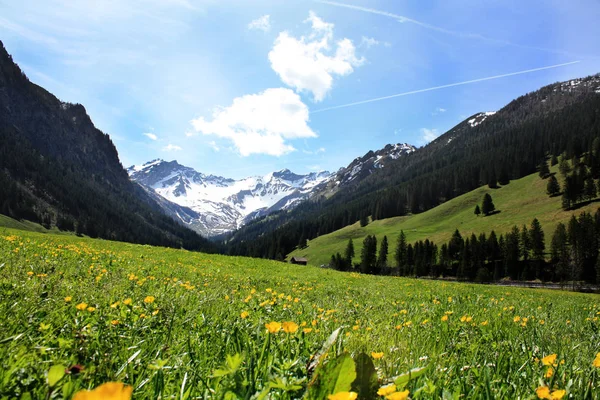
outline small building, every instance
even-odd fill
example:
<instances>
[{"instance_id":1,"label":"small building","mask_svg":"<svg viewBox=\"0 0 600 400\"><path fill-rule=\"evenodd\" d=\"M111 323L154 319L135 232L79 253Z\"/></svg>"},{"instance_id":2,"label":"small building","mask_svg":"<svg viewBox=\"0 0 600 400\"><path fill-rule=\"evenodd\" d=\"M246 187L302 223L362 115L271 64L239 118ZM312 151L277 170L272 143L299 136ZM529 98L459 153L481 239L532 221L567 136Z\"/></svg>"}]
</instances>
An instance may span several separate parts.
<instances>
[{"instance_id":1,"label":"small building","mask_svg":"<svg viewBox=\"0 0 600 400\"><path fill-rule=\"evenodd\" d=\"M301 265L307 265L308 260L306 258L296 257L292 257L290 261L292 264Z\"/></svg>"}]
</instances>

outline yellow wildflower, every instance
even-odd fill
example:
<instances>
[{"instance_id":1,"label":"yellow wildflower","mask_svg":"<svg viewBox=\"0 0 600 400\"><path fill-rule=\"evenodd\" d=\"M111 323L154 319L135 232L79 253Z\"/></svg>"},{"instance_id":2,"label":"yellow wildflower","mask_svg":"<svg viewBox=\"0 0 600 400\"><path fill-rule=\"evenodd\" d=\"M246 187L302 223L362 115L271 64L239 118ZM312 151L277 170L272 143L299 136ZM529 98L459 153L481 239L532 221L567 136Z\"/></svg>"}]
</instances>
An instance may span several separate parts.
<instances>
[{"instance_id":1,"label":"yellow wildflower","mask_svg":"<svg viewBox=\"0 0 600 400\"><path fill-rule=\"evenodd\" d=\"M119 306L120 302L121 301L117 301L113 303L110 306L111 308L115 308Z\"/></svg>"},{"instance_id":2,"label":"yellow wildflower","mask_svg":"<svg viewBox=\"0 0 600 400\"><path fill-rule=\"evenodd\" d=\"M554 369L551 367L549 367L544 376L546 377L544 378L551 378L554 374Z\"/></svg>"},{"instance_id":3,"label":"yellow wildflower","mask_svg":"<svg viewBox=\"0 0 600 400\"><path fill-rule=\"evenodd\" d=\"M73 396L73 400L127 400L131 399L131 395L133 390L133 386L127 386L119 382L109 382L99 386L95 389L90 391L88 390L83 390L78 392Z\"/></svg>"},{"instance_id":4,"label":"yellow wildflower","mask_svg":"<svg viewBox=\"0 0 600 400\"><path fill-rule=\"evenodd\" d=\"M592 364L594 367L599 368L600 368L600 353L597 353L597 354Z\"/></svg>"},{"instance_id":5,"label":"yellow wildflower","mask_svg":"<svg viewBox=\"0 0 600 400\"><path fill-rule=\"evenodd\" d=\"M389 384L389 385L382 387L377 391L377 394L380 396L386 396L395 392L396 390L396 385L394 384Z\"/></svg>"},{"instance_id":6,"label":"yellow wildflower","mask_svg":"<svg viewBox=\"0 0 600 400\"><path fill-rule=\"evenodd\" d=\"M542 364L545 366L550 366L554 364L556 360L557 356L557 354L552 354L542 358Z\"/></svg>"},{"instance_id":7,"label":"yellow wildflower","mask_svg":"<svg viewBox=\"0 0 600 400\"><path fill-rule=\"evenodd\" d=\"M396 392L386 396L386 399L389 400L404 400L408 399L409 391L410 390L406 390L402 392Z\"/></svg>"},{"instance_id":8,"label":"yellow wildflower","mask_svg":"<svg viewBox=\"0 0 600 400\"><path fill-rule=\"evenodd\" d=\"M93 312L97 309L95 307L89 306L91 307L87 307L87 311L89 312Z\"/></svg>"},{"instance_id":9,"label":"yellow wildflower","mask_svg":"<svg viewBox=\"0 0 600 400\"><path fill-rule=\"evenodd\" d=\"M289 334L294 333L298 330L298 326L296 323L287 321L289 322L283 322L283 328L284 332Z\"/></svg>"},{"instance_id":10,"label":"yellow wildflower","mask_svg":"<svg viewBox=\"0 0 600 400\"><path fill-rule=\"evenodd\" d=\"M68 296L64 298L64 301L67 302L71 302L72 300L72 296Z\"/></svg>"},{"instance_id":11,"label":"yellow wildflower","mask_svg":"<svg viewBox=\"0 0 600 400\"><path fill-rule=\"evenodd\" d=\"M265 324L265 326L269 333L277 333L281 328L281 324L277 322L273 321L272 322Z\"/></svg>"},{"instance_id":12,"label":"yellow wildflower","mask_svg":"<svg viewBox=\"0 0 600 400\"><path fill-rule=\"evenodd\" d=\"M250 314L246 311L243 311L240 315L241 318L244 319L248 317L249 315Z\"/></svg>"},{"instance_id":13,"label":"yellow wildflower","mask_svg":"<svg viewBox=\"0 0 600 400\"><path fill-rule=\"evenodd\" d=\"M329 400L353 400L357 399L357 395L358 396L356 392L338 392L338 393L327 396Z\"/></svg>"},{"instance_id":14,"label":"yellow wildflower","mask_svg":"<svg viewBox=\"0 0 600 400\"><path fill-rule=\"evenodd\" d=\"M565 395L566 394L566 390L554 390L551 394L551 400L558 400L562 399Z\"/></svg>"},{"instance_id":15,"label":"yellow wildflower","mask_svg":"<svg viewBox=\"0 0 600 400\"><path fill-rule=\"evenodd\" d=\"M381 359L384 355L384 353L382 352L372 352L371 354L374 359Z\"/></svg>"},{"instance_id":16,"label":"yellow wildflower","mask_svg":"<svg viewBox=\"0 0 600 400\"><path fill-rule=\"evenodd\" d=\"M112 320L111 323L114 327L115 326L119 324L119 320Z\"/></svg>"},{"instance_id":17,"label":"yellow wildflower","mask_svg":"<svg viewBox=\"0 0 600 400\"><path fill-rule=\"evenodd\" d=\"M448 315L445 315L441 317L441 321L448 321L449 318Z\"/></svg>"},{"instance_id":18,"label":"yellow wildflower","mask_svg":"<svg viewBox=\"0 0 600 400\"><path fill-rule=\"evenodd\" d=\"M88 306L88 304L86 303L81 303L76 306L77 310L84 311Z\"/></svg>"},{"instance_id":19,"label":"yellow wildflower","mask_svg":"<svg viewBox=\"0 0 600 400\"><path fill-rule=\"evenodd\" d=\"M153 296L146 296L144 300L144 303L149 304L153 303L155 301L155 297Z\"/></svg>"},{"instance_id":20,"label":"yellow wildflower","mask_svg":"<svg viewBox=\"0 0 600 400\"><path fill-rule=\"evenodd\" d=\"M35 274L31 271L28 271L27 274L28 276L32 276Z\"/></svg>"},{"instance_id":21,"label":"yellow wildflower","mask_svg":"<svg viewBox=\"0 0 600 400\"><path fill-rule=\"evenodd\" d=\"M313 329L311 328L304 328L303 331L305 334L312 332Z\"/></svg>"},{"instance_id":22,"label":"yellow wildflower","mask_svg":"<svg viewBox=\"0 0 600 400\"><path fill-rule=\"evenodd\" d=\"M550 399L550 391L548 387L544 386L541 386L536 389L536 394L539 399Z\"/></svg>"},{"instance_id":23,"label":"yellow wildflower","mask_svg":"<svg viewBox=\"0 0 600 400\"><path fill-rule=\"evenodd\" d=\"M132 299L130 298L128 298L124 300L123 303L123 304L127 305L131 305L132 303Z\"/></svg>"}]
</instances>

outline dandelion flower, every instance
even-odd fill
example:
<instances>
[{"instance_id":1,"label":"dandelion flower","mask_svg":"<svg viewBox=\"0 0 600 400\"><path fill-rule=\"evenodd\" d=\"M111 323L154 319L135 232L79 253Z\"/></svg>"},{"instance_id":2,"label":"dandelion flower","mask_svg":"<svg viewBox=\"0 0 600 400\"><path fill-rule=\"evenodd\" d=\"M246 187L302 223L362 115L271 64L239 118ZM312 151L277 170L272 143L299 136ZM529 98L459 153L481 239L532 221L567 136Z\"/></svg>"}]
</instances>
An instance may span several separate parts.
<instances>
[{"instance_id":1,"label":"dandelion flower","mask_svg":"<svg viewBox=\"0 0 600 400\"><path fill-rule=\"evenodd\" d=\"M556 390L552 392L550 396L551 396L551 400L558 400L562 399L565 395L566 394L566 390Z\"/></svg>"},{"instance_id":2,"label":"dandelion flower","mask_svg":"<svg viewBox=\"0 0 600 400\"><path fill-rule=\"evenodd\" d=\"M448 315L445 315L441 317L441 321L445 322L448 321L449 318Z\"/></svg>"},{"instance_id":3,"label":"dandelion flower","mask_svg":"<svg viewBox=\"0 0 600 400\"><path fill-rule=\"evenodd\" d=\"M80 304L76 305L77 310L84 311L86 308L87 310L88 304L86 303L78 303Z\"/></svg>"},{"instance_id":4,"label":"dandelion flower","mask_svg":"<svg viewBox=\"0 0 600 400\"><path fill-rule=\"evenodd\" d=\"M306 334L310 333L314 330L311 328L304 328L303 331Z\"/></svg>"},{"instance_id":5,"label":"dandelion flower","mask_svg":"<svg viewBox=\"0 0 600 400\"><path fill-rule=\"evenodd\" d=\"M146 296L144 300L144 303L149 304L153 303L155 301L155 297L153 296Z\"/></svg>"},{"instance_id":6,"label":"dandelion flower","mask_svg":"<svg viewBox=\"0 0 600 400\"><path fill-rule=\"evenodd\" d=\"M127 305L131 305L132 303L132 299L130 298L128 298L124 300L123 303L123 304Z\"/></svg>"},{"instance_id":7,"label":"dandelion flower","mask_svg":"<svg viewBox=\"0 0 600 400\"><path fill-rule=\"evenodd\" d=\"M381 359L384 355L384 353L382 352L372 352L371 355L374 359Z\"/></svg>"},{"instance_id":8,"label":"dandelion flower","mask_svg":"<svg viewBox=\"0 0 600 400\"><path fill-rule=\"evenodd\" d=\"M119 382L109 382L99 386L95 389L90 391L88 390L83 390L78 392L73 396L73 400L127 400L131 399L133 388L132 386L127 386Z\"/></svg>"},{"instance_id":9,"label":"dandelion flower","mask_svg":"<svg viewBox=\"0 0 600 400\"><path fill-rule=\"evenodd\" d=\"M113 303L109 306L112 308L117 308L119 306L120 302L121 301L117 301Z\"/></svg>"},{"instance_id":10,"label":"dandelion flower","mask_svg":"<svg viewBox=\"0 0 600 400\"><path fill-rule=\"evenodd\" d=\"M551 378L554 374L554 369L551 367L549 367L544 376L546 377L544 378Z\"/></svg>"},{"instance_id":11,"label":"dandelion flower","mask_svg":"<svg viewBox=\"0 0 600 400\"><path fill-rule=\"evenodd\" d=\"M241 318L244 319L248 317L249 315L250 314L246 311L243 311L240 315Z\"/></svg>"},{"instance_id":12,"label":"dandelion flower","mask_svg":"<svg viewBox=\"0 0 600 400\"><path fill-rule=\"evenodd\" d=\"M550 366L554 364L556 360L557 356L557 354L552 354L542 358L542 364L545 366Z\"/></svg>"},{"instance_id":13,"label":"dandelion flower","mask_svg":"<svg viewBox=\"0 0 600 400\"><path fill-rule=\"evenodd\" d=\"M597 353L597 354L592 364L594 367L599 368L600 368L600 353Z\"/></svg>"},{"instance_id":14,"label":"dandelion flower","mask_svg":"<svg viewBox=\"0 0 600 400\"><path fill-rule=\"evenodd\" d=\"M380 388L377 392L378 395L381 396L386 396L395 392L396 392L396 386L395 384L391 384Z\"/></svg>"},{"instance_id":15,"label":"dandelion flower","mask_svg":"<svg viewBox=\"0 0 600 400\"><path fill-rule=\"evenodd\" d=\"M89 312L93 312L97 309L95 307L89 306L91 307L87 307L87 311Z\"/></svg>"},{"instance_id":16,"label":"dandelion flower","mask_svg":"<svg viewBox=\"0 0 600 400\"><path fill-rule=\"evenodd\" d=\"M401 392L396 392L386 396L386 399L389 400L404 400L408 399L409 391L410 390L406 390Z\"/></svg>"},{"instance_id":17,"label":"dandelion flower","mask_svg":"<svg viewBox=\"0 0 600 400\"><path fill-rule=\"evenodd\" d=\"M64 298L64 301L67 302L71 302L72 300L72 296L68 296Z\"/></svg>"},{"instance_id":18,"label":"dandelion flower","mask_svg":"<svg viewBox=\"0 0 600 400\"><path fill-rule=\"evenodd\" d=\"M358 394L355 392L338 392L338 393L331 395L327 396L329 400L353 400L357 399Z\"/></svg>"},{"instance_id":19,"label":"dandelion flower","mask_svg":"<svg viewBox=\"0 0 600 400\"><path fill-rule=\"evenodd\" d=\"M111 323L114 327L115 326L119 324L120 323L119 320L112 320Z\"/></svg>"},{"instance_id":20,"label":"dandelion flower","mask_svg":"<svg viewBox=\"0 0 600 400\"><path fill-rule=\"evenodd\" d=\"M550 399L550 391L548 387L544 386L541 386L536 389L536 394L539 399Z\"/></svg>"},{"instance_id":21,"label":"dandelion flower","mask_svg":"<svg viewBox=\"0 0 600 400\"><path fill-rule=\"evenodd\" d=\"M296 323L289 321L287 322L283 322L283 328L284 332L289 334L294 333L298 330L298 326Z\"/></svg>"},{"instance_id":22,"label":"dandelion flower","mask_svg":"<svg viewBox=\"0 0 600 400\"><path fill-rule=\"evenodd\" d=\"M265 324L265 326L269 333L277 333L281 328L281 324L277 322L273 321L272 322Z\"/></svg>"}]
</instances>

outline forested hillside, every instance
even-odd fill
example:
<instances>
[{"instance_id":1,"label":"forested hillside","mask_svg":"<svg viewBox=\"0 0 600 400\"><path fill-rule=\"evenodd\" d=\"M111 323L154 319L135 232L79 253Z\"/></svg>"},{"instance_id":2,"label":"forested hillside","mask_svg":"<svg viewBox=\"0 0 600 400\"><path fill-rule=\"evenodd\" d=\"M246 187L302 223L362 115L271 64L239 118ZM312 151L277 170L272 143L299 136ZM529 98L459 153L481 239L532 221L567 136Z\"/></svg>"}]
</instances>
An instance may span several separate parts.
<instances>
[{"instance_id":1,"label":"forested hillside","mask_svg":"<svg viewBox=\"0 0 600 400\"><path fill-rule=\"evenodd\" d=\"M29 81L0 43L0 213L15 218L39 222L47 228L52 226L90 236L123 241L209 250L214 246L162 213L158 205L137 185L130 182L127 174L120 163L116 149L108 135L95 128L83 105L63 103L50 93Z\"/></svg>"},{"instance_id":2,"label":"forested hillside","mask_svg":"<svg viewBox=\"0 0 600 400\"><path fill-rule=\"evenodd\" d=\"M514 100L496 113L477 114L467 119L426 146L396 160L353 185L349 186L327 199L322 197L311 202L307 202L290 212L283 212L245 226L228 240L232 254L241 254L271 258L282 258L306 239L310 239L339 229L369 216L374 220L423 212L485 184L502 185L535 172L540 163L551 154L564 154L567 159L578 157L589 150L594 139L600 135L600 76L596 76L550 85Z\"/></svg>"}]
</instances>

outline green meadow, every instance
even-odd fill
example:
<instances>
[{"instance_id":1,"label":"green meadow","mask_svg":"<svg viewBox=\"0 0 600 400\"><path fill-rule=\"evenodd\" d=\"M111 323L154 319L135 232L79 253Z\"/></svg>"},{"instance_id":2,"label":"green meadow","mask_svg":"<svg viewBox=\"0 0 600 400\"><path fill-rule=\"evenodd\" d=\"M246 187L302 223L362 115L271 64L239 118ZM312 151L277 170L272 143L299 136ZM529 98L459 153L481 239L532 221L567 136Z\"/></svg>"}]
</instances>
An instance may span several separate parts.
<instances>
[{"instance_id":1,"label":"green meadow","mask_svg":"<svg viewBox=\"0 0 600 400\"><path fill-rule=\"evenodd\" d=\"M0 399L32 399L71 398L75 393L111 382L121 382L132 390L134 399L174 398L260 399L325 398L352 398L351 392L360 392L362 398L463 399L498 398L512 399L551 398L600 399L600 343L600 297L587 294L360 275L249 258L209 255L186 251L0 228ZM503 212L495 217L510 217L511 206L500 199L505 188L493 192ZM517 188L522 182L512 182L509 189Z\"/></svg>"},{"instance_id":2,"label":"green meadow","mask_svg":"<svg viewBox=\"0 0 600 400\"><path fill-rule=\"evenodd\" d=\"M310 265L328 264L332 254L339 252L343 255L349 239L353 240L357 257L359 257L364 238L368 235L376 235L379 244L385 235L390 242L390 254L388 258L393 260L395 246L401 230L403 230L409 243L427 239L439 245L448 242L454 231L458 229L463 237L483 233L487 235L493 230L498 234L507 233L516 225L520 228L524 223L529 229L532 219L537 218L540 222L545 233L547 249L552 235L559 222L567 223L573 214L578 215L585 211L593 214L600 206L600 202L593 202L573 211L563 211L561 207L561 196L549 197L546 193L547 180L542 180L536 173L518 180L511 181L508 185L494 189L484 186L446 202L423 213L374 221L362 228L358 222L334 232L309 240L307 248L294 250L288 257L306 257ZM473 213L477 204L481 205L485 193L490 194L499 213L478 217Z\"/></svg>"}]
</instances>

